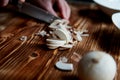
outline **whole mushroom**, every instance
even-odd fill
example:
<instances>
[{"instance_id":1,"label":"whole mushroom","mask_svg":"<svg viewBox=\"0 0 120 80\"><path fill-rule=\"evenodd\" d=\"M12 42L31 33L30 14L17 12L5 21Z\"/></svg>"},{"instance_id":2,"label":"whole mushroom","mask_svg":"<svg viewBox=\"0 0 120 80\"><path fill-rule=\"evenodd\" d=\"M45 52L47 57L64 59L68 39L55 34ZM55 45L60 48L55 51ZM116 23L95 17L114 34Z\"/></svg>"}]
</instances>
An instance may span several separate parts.
<instances>
[{"instance_id":1,"label":"whole mushroom","mask_svg":"<svg viewBox=\"0 0 120 80\"><path fill-rule=\"evenodd\" d=\"M116 63L112 56L106 53L107 52L95 51L90 51L92 52L88 52L88 54L84 55L80 61L79 60L78 69L78 73L80 80L113 80L115 76L116 72Z\"/></svg>"}]
</instances>

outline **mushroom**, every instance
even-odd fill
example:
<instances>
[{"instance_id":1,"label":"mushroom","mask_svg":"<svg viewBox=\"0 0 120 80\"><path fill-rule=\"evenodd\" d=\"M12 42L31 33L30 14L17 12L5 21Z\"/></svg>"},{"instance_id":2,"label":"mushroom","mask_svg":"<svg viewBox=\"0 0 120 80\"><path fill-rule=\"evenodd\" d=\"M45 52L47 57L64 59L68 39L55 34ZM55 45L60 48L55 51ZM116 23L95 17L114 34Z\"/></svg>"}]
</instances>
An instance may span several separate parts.
<instances>
[{"instance_id":1,"label":"mushroom","mask_svg":"<svg viewBox=\"0 0 120 80\"><path fill-rule=\"evenodd\" d=\"M60 57L59 61L57 61L55 65L56 67L57 68L61 70L68 71L74 70L73 69L73 64L71 63L67 63L68 59L65 57Z\"/></svg>"},{"instance_id":2,"label":"mushroom","mask_svg":"<svg viewBox=\"0 0 120 80\"><path fill-rule=\"evenodd\" d=\"M95 51L91 51L93 52L88 52L88 54L84 55L80 61L79 60L78 69L78 73L80 80L113 80L115 76L116 72L116 63L112 56L111 55L106 53L107 52Z\"/></svg>"}]
</instances>

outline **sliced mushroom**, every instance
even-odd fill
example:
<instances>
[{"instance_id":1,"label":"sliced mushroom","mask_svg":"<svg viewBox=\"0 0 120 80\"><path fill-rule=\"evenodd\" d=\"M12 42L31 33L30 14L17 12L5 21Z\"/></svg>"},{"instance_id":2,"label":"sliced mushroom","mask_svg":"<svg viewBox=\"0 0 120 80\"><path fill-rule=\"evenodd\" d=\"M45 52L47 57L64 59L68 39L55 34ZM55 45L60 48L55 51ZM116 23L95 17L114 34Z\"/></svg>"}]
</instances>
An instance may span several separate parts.
<instances>
[{"instance_id":1,"label":"sliced mushroom","mask_svg":"<svg viewBox=\"0 0 120 80\"><path fill-rule=\"evenodd\" d=\"M58 45L63 45L67 42L64 40L52 39L46 39L47 44L51 44Z\"/></svg>"}]
</instances>

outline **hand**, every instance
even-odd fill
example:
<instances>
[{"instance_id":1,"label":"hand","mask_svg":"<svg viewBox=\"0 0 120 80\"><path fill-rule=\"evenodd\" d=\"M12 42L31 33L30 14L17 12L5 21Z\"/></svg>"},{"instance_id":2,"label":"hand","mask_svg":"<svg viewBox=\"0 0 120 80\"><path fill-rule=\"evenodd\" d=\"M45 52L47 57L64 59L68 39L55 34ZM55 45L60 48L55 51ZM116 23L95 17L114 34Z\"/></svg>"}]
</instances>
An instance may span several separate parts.
<instances>
[{"instance_id":1,"label":"hand","mask_svg":"<svg viewBox=\"0 0 120 80\"><path fill-rule=\"evenodd\" d=\"M29 2L36 5L37 6L38 6L48 11L52 14L56 16L58 16L55 11L53 7L56 3L56 6L60 12L62 18L63 18L68 20L70 16L71 11L69 6L65 0L26 0ZM9 0L0 0L0 6L6 6L9 2ZM18 1L25 2L25 0L24 0L20 0Z\"/></svg>"},{"instance_id":2,"label":"hand","mask_svg":"<svg viewBox=\"0 0 120 80\"><path fill-rule=\"evenodd\" d=\"M0 6L6 6L8 4L10 0L0 0ZM18 1L24 2L26 0L20 0Z\"/></svg>"},{"instance_id":3,"label":"hand","mask_svg":"<svg viewBox=\"0 0 120 80\"><path fill-rule=\"evenodd\" d=\"M53 7L55 4L60 13L61 17L68 20L70 16L71 11L69 6L65 0L29 0L27 1L33 4L46 10L53 14L53 15L58 16L55 11Z\"/></svg>"}]
</instances>

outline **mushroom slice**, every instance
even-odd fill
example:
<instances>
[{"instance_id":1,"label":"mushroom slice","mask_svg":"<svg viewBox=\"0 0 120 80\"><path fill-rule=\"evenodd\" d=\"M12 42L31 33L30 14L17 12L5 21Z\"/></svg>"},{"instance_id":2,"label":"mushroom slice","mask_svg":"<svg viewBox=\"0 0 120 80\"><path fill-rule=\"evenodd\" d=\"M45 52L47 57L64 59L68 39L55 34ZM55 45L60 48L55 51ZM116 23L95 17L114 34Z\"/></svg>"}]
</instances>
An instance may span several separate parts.
<instances>
[{"instance_id":1,"label":"mushroom slice","mask_svg":"<svg viewBox=\"0 0 120 80\"><path fill-rule=\"evenodd\" d=\"M57 29L59 27L57 27L59 23L53 23L48 27L52 29Z\"/></svg>"},{"instance_id":2,"label":"mushroom slice","mask_svg":"<svg viewBox=\"0 0 120 80\"><path fill-rule=\"evenodd\" d=\"M54 29L58 29L60 27L61 28L63 26L68 26L66 25L70 22L64 19L60 20L62 19L58 19L56 20L51 24L50 23L49 28Z\"/></svg>"},{"instance_id":3,"label":"mushroom slice","mask_svg":"<svg viewBox=\"0 0 120 80\"><path fill-rule=\"evenodd\" d=\"M55 20L51 25L50 23L49 28L53 29L57 29L59 24L61 24L61 20Z\"/></svg>"},{"instance_id":4,"label":"mushroom slice","mask_svg":"<svg viewBox=\"0 0 120 80\"><path fill-rule=\"evenodd\" d=\"M61 40L53 39L46 39L46 42L49 44L59 45L63 45L67 42L65 40Z\"/></svg>"},{"instance_id":5,"label":"mushroom slice","mask_svg":"<svg viewBox=\"0 0 120 80\"><path fill-rule=\"evenodd\" d=\"M77 41L82 41L82 38L80 34L77 34L76 37Z\"/></svg>"},{"instance_id":6,"label":"mushroom slice","mask_svg":"<svg viewBox=\"0 0 120 80\"><path fill-rule=\"evenodd\" d=\"M27 36L21 36L20 40L22 41L26 41L27 40Z\"/></svg>"},{"instance_id":7,"label":"mushroom slice","mask_svg":"<svg viewBox=\"0 0 120 80\"><path fill-rule=\"evenodd\" d=\"M73 64L69 63L65 63L61 61L58 61L55 65L58 69L63 70L73 70Z\"/></svg>"},{"instance_id":8,"label":"mushroom slice","mask_svg":"<svg viewBox=\"0 0 120 80\"><path fill-rule=\"evenodd\" d=\"M60 29L58 29L54 31L55 35L61 39L62 40L67 40L65 41L69 42L71 41L71 37L69 33L68 32L68 31Z\"/></svg>"},{"instance_id":9,"label":"mushroom slice","mask_svg":"<svg viewBox=\"0 0 120 80\"><path fill-rule=\"evenodd\" d=\"M66 50L73 47L75 45L71 44L66 44L64 45L59 47L59 50Z\"/></svg>"},{"instance_id":10,"label":"mushroom slice","mask_svg":"<svg viewBox=\"0 0 120 80\"><path fill-rule=\"evenodd\" d=\"M56 47L63 46L65 44L46 44L47 46L51 46Z\"/></svg>"},{"instance_id":11,"label":"mushroom slice","mask_svg":"<svg viewBox=\"0 0 120 80\"><path fill-rule=\"evenodd\" d=\"M72 48L73 46L73 44L67 44L60 47L64 48Z\"/></svg>"},{"instance_id":12,"label":"mushroom slice","mask_svg":"<svg viewBox=\"0 0 120 80\"><path fill-rule=\"evenodd\" d=\"M58 43L56 42L47 43L46 45L47 45L49 49L55 49L59 47L64 45L64 42L62 43L58 41ZM59 45L59 43L60 43L60 44Z\"/></svg>"},{"instance_id":13,"label":"mushroom slice","mask_svg":"<svg viewBox=\"0 0 120 80\"><path fill-rule=\"evenodd\" d=\"M40 36L39 35L43 37L47 35L47 32L43 30L44 31L40 31L37 33L36 34L36 35Z\"/></svg>"}]
</instances>

